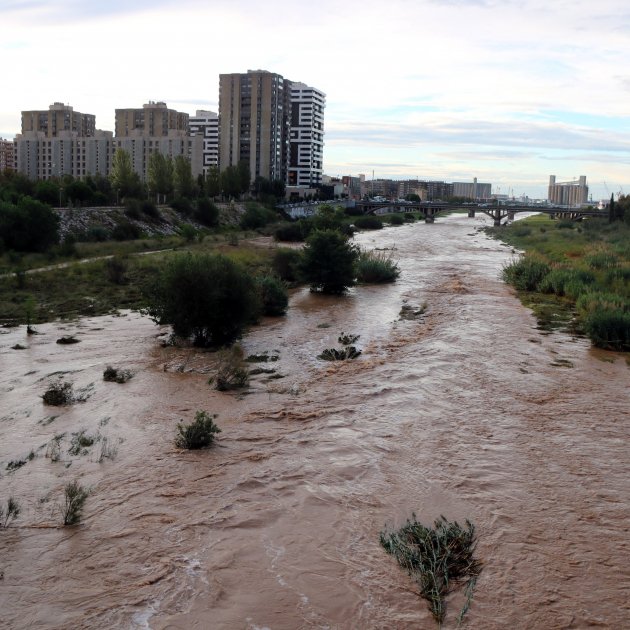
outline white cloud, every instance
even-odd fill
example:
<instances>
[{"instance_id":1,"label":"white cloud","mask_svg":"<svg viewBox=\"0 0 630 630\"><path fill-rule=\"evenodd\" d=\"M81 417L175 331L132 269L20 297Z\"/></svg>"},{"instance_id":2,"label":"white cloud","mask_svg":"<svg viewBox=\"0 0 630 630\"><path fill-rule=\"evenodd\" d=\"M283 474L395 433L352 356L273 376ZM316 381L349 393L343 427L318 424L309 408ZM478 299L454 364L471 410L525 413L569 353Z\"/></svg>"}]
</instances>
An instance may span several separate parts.
<instances>
[{"instance_id":1,"label":"white cloud","mask_svg":"<svg viewBox=\"0 0 630 630\"><path fill-rule=\"evenodd\" d=\"M539 0L361 1L308 3L285 0L215 0L210 5L200 0L113 0L108 3L64 0L52 4L38 0L4 0L1 6L4 39L1 53L17 61L3 66L3 97L0 103L0 135L10 136L19 131L20 110L45 108L54 101L68 102L78 110L96 114L98 127L112 129L115 108L139 106L149 100L166 100L169 105L191 113L200 108L217 109L219 74L263 68L318 87L327 93L325 168L334 174L370 169L370 161L412 174L422 169L447 180L450 173L485 171L490 181L513 177L525 181L546 181L550 164L543 158L561 149L567 173L575 169L573 158L591 179L609 173L628 182L626 153L630 147L627 132L630 52L630 8L625 0L543 2ZM621 133L597 125L597 115L627 120ZM560 116L562 111L592 115L588 124ZM507 163L487 158L499 149L513 152Z\"/></svg>"}]
</instances>

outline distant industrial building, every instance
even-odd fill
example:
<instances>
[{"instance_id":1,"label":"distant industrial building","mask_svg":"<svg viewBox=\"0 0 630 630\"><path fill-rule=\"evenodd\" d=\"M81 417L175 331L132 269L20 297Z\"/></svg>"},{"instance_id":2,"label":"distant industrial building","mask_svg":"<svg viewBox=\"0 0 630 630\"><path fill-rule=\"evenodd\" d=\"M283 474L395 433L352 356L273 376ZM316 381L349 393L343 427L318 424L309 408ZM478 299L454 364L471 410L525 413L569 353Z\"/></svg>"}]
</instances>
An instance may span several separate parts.
<instances>
[{"instance_id":1,"label":"distant industrial building","mask_svg":"<svg viewBox=\"0 0 630 630\"><path fill-rule=\"evenodd\" d=\"M549 180L548 195L548 201L554 205L573 206L579 206L588 202L588 187L586 183L586 176L580 176L578 181L562 182L556 183L556 175L551 175Z\"/></svg>"},{"instance_id":2,"label":"distant industrial building","mask_svg":"<svg viewBox=\"0 0 630 630\"><path fill-rule=\"evenodd\" d=\"M83 137L93 136L95 132L95 116L91 114L83 114L76 111L70 106L56 101L46 110L21 111L21 133L40 132L47 138L59 137L63 132L71 132Z\"/></svg>"},{"instance_id":3,"label":"distant industrial building","mask_svg":"<svg viewBox=\"0 0 630 630\"><path fill-rule=\"evenodd\" d=\"M477 178L474 178L472 183L466 182L453 182L453 197L460 197L473 200L488 199L491 197L491 191L492 185L489 183L482 183L477 181Z\"/></svg>"}]
</instances>

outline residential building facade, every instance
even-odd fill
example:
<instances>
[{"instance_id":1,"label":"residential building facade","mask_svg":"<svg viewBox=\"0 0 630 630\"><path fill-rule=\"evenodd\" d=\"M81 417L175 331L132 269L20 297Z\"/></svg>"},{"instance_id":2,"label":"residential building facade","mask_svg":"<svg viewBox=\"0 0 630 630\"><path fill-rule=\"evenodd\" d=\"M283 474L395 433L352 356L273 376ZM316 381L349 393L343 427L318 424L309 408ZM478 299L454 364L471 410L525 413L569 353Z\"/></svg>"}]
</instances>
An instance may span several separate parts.
<instances>
[{"instance_id":1,"label":"residential building facade","mask_svg":"<svg viewBox=\"0 0 630 630\"><path fill-rule=\"evenodd\" d=\"M113 145L113 132L97 130L90 136L82 136L70 131L61 131L54 137L47 136L43 131L32 131L17 135L15 141L15 166L17 171L33 180L56 178L68 175L79 178L97 174L107 176L110 170Z\"/></svg>"},{"instance_id":2,"label":"residential building facade","mask_svg":"<svg viewBox=\"0 0 630 630\"><path fill-rule=\"evenodd\" d=\"M164 102L150 101L141 108L115 109L115 134L116 138L127 137L139 133L148 137L168 136L170 131L180 131L188 133L189 115L169 108Z\"/></svg>"},{"instance_id":3,"label":"residential building facade","mask_svg":"<svg viewBox=\"0 0 630 630\"><path fill-rule=\"evenodd\" d=\"M201 110L197 110L195 116L189 118L189 132L190 136L199 136L203 138L202 165L203 174L206 175L210 167L218 167L219 163L219 118L217 113L211 111Z\"/></svg>"},{"instance_id":4,"label":"residential building facade","mask_svg":"<svg viewBox=\"0 0 630 630\"><path fill-rule=\"evenodd\" d=\"M14 171L14 140L6 140L0 137L0 173L7 171Z\"/></svg>"},{"instance_id":5,"label":"residential building facade","mask_svg":"<svg viewBox=\"0 0 630 630\"><path fill-rule=\"evenodd\" d=\"M56 101L46 110L21 111L21 134L32 132L41 132L48 138L57 137L64 132L72 132L85 137L93 136L95 132L95 116L91 114L84 114L74 111L73 107Z\"/></svg>"},{"instance_id":6,"label":"residential building facade","mask_svg":"<svg viewBox=\"0 0 630 630\"><path fill-rule=\"evenodd\" d=\"M219 99L220 140L219 164L222 171L231 166L244 162L248 165L252 182L259 176L272 180L280 180L286 183L287 145L287 136L288 82L280 75L261 70L250 70L245 74L220 74Z\"/></svg>"},{"instance_id":7,"label":"residential building facade","mask_svg":"<svg viewBox=\"0 0 630 630\"><path fill-rule=\"evenodd\" d=\"M324 140L324 120L325 94L318 90L303 83L290 83L290 109L289 161L288 165L287 186L312 187L320 186L322 179L323 152Z\"/></svg>"}]
</instances>

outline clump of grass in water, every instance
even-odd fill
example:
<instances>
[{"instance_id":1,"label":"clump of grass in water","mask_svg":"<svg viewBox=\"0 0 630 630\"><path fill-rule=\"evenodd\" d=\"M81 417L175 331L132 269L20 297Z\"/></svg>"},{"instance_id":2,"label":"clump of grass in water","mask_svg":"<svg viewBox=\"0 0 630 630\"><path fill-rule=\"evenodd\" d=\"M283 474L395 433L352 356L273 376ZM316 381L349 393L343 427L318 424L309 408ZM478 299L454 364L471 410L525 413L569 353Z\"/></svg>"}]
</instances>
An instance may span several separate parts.
<instances>
[{"instance_id":1,"label":"clump of grass in water","mask_svg":"<svg viewBox=\"0 0 630 630\"><path fill-rule=\"evenodd\" d=\"M457 584L465 583L466 600L458 618L460 624L470 605L477 579L482 569L482 563L474 557L476 542L474 526L467 520L464 528L455 521L450 523L443 515L436 520L433 528L425 526L418 522L414 513L413 518L395 532L381 532L380 541L385 550L396 558L400 566L407 570L420 587L420 594L428 603L430 611L440 626L446 614L445 598Z\"/></svg>"}]
</instances>

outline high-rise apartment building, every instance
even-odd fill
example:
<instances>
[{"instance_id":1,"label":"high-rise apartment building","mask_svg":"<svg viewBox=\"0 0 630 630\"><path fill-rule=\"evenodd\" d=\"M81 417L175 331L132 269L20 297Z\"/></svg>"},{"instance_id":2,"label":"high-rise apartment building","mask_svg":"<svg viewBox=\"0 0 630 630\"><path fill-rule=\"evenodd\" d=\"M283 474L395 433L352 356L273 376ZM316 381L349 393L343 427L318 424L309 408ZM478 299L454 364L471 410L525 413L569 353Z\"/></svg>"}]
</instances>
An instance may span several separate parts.
<instances>
[{"instance_id":1,"label":"high-rise apartment building","mask_svg":"<svg viewBox=\"0 0 630 630\"><path fill-rule=\"evenodd\" d=\"M556 175L551 175L549 180L548 195L548 201L553 204L557 205L574 206L578 206L588 202L588 187L586 184L586 176L580 176L578 181L556 183Z\"/></svg>"},{"instance_id":2,"label":"high-rise apartment building","mask_svg":"<svg viewBox=\"0 0 630 630\"><path fill-rule=\"evenodd\" d=\"M287 183L290 186L296 186L315 187L321 184L323 157L323 149L325 93L301 83L289 83L290 119L289 157Z\"/></svg>"},{"instance_id":3,"label":"high-rise apartment building","mask_svg":"<svg viewBox=\"0 0 630 630\"><path fill-rule=\"evenodd\" d=\"M271 180L286 181L288 126L287 110L288 106L288 82L280 75L260 70L250 70L245 74L220 74L219 99L220 141L219 162L221 170L244 162L248 165L252 182L258 176Z\"/></svg>"},{"instance_id":4,"label":"high-rise apartment building","mask_svg":"<svg viewBox=\"0 0 630 630\"><path fill-rule=\"evenodd\" d=\"M14 171L14 141L0 138L0 173L7 171Z\"/></svg>"},{"instance_id":5,"label":"high-rise apartment building","mask_svg":"<svg viewBox=\"0 0 630 630\"><path fill-rule=\"evenodd\" d=\"M162 136L168 136L170 131L176 130L188 133L189 115L169 108L164 102L155 102L151 101L140 108L115 109L115 134L117 138L125 137L139 133L145 136L157 137Z\"/></svg>"},{"instance_id":6,"label":"high-rise apartment building","mask_svg":"<svg viewBox=\"0 0 630 630\"><path fill-rule=\"evenodd\" d=\"M72 132L85 137L93 136L95 132L95 116L74 111L72 107L56 101L46 110L21 111L21 130L23 135L29 132L41 132L48 138L58 137L63 132Z\"/></svg>"},{"instance_id":7,"label":"high-rise apartment building","mask_svg":"<svg viewBox=\"0 0 630 630\"><path fill-rule=\"evenodd\" d=\"M195 116L189 118L189 132L190 136L199 136L203 138L203 151L202 158L203 174L206 175L210 167L217 167L219 163L219 118L217 113L211 111L201 110L197 110Z\"/></svg>"}]
</instances>

